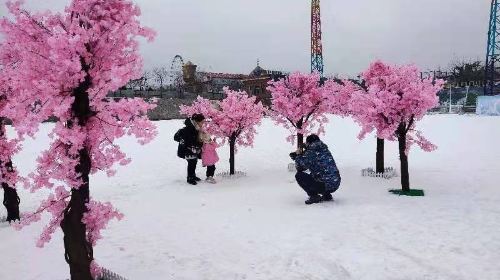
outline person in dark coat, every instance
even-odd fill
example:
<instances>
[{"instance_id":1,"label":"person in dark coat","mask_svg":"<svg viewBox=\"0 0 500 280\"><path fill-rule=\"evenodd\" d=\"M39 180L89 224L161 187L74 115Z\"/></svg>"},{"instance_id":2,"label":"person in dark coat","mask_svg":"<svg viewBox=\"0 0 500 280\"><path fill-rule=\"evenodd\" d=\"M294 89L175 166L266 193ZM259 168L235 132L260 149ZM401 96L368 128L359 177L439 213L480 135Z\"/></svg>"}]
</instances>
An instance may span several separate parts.
<instances>
[{"instance_id":1,"label":"person in dark coat","mask_svg":"<svg viewBox=\"0 0 500 280\"><path fill-rule=\"evenodd\" d=\"M187 118L184 123L185 127L179 130L174 136L174 140L179 142L177 154L180 158L186 159L188 163L187 172L187 181L189 184L196 185L201 179L196 176L196 168L198 160L201 158L201 153L203 144L200 139L199 134L205 118L202 114L194 114L191 118Z\"/></svg>"},{"instance_id":2,"label":"person in dark coat","mask_svg":"<svg viewBox=\"0 0 500 280\"><path fill-rule=\"evenodd\" d=\"M333 157L326 144L323 143L317 135L313 134L306 137L306 146L304 151L299 150L299 151L290 154L291 158L295 161L297 172L295 176L297 182L304 191L309 195L309 199L305 201L307 205L324 201L331 201L333 198L331 194L339 188L341 181L340 174ZM309 170L310 174L306 173L305 170Z\"/></svg>"}]
</instances>

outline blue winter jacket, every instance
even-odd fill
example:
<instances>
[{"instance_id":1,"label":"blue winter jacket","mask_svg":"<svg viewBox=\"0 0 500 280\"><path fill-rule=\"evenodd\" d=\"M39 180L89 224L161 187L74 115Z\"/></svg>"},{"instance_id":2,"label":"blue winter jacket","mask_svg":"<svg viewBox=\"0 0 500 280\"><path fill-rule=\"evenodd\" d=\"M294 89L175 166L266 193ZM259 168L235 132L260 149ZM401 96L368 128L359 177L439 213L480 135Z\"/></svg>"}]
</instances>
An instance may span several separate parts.
<instances>
[{"instance_id":1,"label":"blue winter jacket","mask_svg":"<svg viewBox=\"0 0 500 280\"><path fill-rule=\"evenodd\" d=\"M296 162L297 170L309 170L314 179L324 183L327 191L336 191L339 187L341 177L333 157L328 148L328 146L321 141L317 141L310 144L306 149L304 153L297 156L295 160Z\"/></svg>"}]
</instances>

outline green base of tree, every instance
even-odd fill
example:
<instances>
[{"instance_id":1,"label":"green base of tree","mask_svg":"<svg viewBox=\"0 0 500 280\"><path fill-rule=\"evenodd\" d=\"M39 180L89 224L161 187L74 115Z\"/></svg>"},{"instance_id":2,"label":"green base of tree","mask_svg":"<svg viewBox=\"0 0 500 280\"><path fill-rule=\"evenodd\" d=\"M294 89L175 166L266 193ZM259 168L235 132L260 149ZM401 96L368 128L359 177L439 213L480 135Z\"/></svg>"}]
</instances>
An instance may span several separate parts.
<instances>
[{"instance_id":1,"label":"green base of tree","mask_svg":"<svg viewBox=\"0 0 500 280\"><path fill-rule=\"evenodd\" d=\"M425 194L424 190L417 189L413 189L406 191L398 189L392 189L394 190L389 190L390 193L401 196L412 196L414 197L425 196Z\"/></svg>"}]
</instances>

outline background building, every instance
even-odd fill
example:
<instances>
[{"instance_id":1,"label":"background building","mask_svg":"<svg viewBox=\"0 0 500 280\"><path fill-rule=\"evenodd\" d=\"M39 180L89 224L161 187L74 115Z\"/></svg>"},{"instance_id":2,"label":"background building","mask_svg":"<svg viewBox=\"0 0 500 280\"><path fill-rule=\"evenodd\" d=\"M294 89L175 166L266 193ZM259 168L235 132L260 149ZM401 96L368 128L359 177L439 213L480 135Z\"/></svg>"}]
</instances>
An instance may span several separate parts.
<instances>
[{"instance_id":1,"label":"background building","mask_svg":"<svg viewBox=\"0 0 500 280\"><path fill-rule=\"evenodd\" d=\"M257 64L256 68L249 74L247 78L242 81L244 90L250 95L257 96L257 100L262 102L265 105L271 105L271 95L267 88L269 81L274 80L280 79L286 77L287 73L280 71L265 70Z\"/></svg>"},{"instance_id":2,"label":"background building","mask_svg":"<svg viewBox=\"0 0 500 280\"><path fill-rule=\"evenodd\" d=\"M266 105L270 105L271 94L266 89L269 81L286 77L287 73L280 71L265 70L258 64L248 75L242 74L225 73L203 72L197 72L197 65L195 65L189 61L183 67L183 79L185 83L184 90L191 93L202 93L223 94L223 88L227 87L232 90L243 90L252 96L257 96L257 100L262 102Z\"/></svg>"}]
</instances>

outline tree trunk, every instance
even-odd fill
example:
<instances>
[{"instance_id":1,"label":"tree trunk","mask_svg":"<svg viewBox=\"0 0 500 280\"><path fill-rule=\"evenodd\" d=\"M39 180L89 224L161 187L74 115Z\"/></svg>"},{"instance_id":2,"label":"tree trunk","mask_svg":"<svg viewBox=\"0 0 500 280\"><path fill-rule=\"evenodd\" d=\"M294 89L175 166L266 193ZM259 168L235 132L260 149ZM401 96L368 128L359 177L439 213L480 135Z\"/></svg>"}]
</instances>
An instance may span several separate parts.
<instances>
[{"instance_id":1,"label":"tree trunk","mask_svg":"<svg viewBox=\"0 0 500 280\"><path fill-rule=\"evenodd\" d=\"M11 188L8 184L4 183L2 183L2 187L4 190L4 195L3 204L6 208L7 212L7 219L6 221L10 223L10 222L18 220L20 220L20 214L19 209L20 199L15 188Z\"/></svg>"},{"instance_id":2,"label":"tree trunk","mask_svg":"<svg viewBox=\"0 0 500 280\"><path fill-rule=\"evenodd\" d=\"M230 138L229 140L230 148L230 156L229 160L230 164L230 175L234 175L235 173L235 149L236 139L236 135L233 134Z\"/></svg>"},{"instance_id":3,"label":"tree trunk","mask_svg":"<svg viewBox=\"0 0 500 280\"><path fill-rule=\"evenodd\" d=\"M298 133L297 136L297 149L302 149L302 148L304 144L304 138L303 134Z\"/></svg>"},{"instance_id":4,"label":"tree trunk","mask_svg":"<svg viewBox=\"0 0 500 280\"><path fill-rule=\"evenodd\" d=\"M303 148L304 142L304 135L300 133L297 133L297 149L300 150ZM297 123L297 129L301 130L303 125L303 121L302 119Z\"/></svg>"},{"instance_id":5,"label":"tree trunk","mask_svg":"<svg viewBox=\"0 0 500 280\"><path fill-rule=\"evenodd\" d=\"M401 182L402 190L405 191L410 191L409 172L408 161L408 157L406 153L406 125L405 123L401 123L397 131L398 136L399 148L400 160L401 178Z\"/></svg>"},{"instance_id":6,"label":"tree trunk","mask_svg":"<svg viewBox=\"0 0 500 280\"><path fill-rule=\"evenodd\" d=\"M78 159L79 163L75 168L76 171L83 183L77 188L73 187L70 201L64 212L64 216L61 225L64 235L65 258L70 267L71 280L92 280L90 269L90 264L93 259L93 251L91 243L88 240L86 234L86 226L82 221L83 216L88 210L86 205L89 201L89 176L91 168L91 160L88 146L85 146L79 150ZM74 101L71 108L73 119L67 123L68 130L77 125L84 128L92 114L88 93L87 92L91 85L91 79L88 73L89 67L85 63L84 59L81 57L82 67L87 73L84 81L73 91Z\"/></svg>"},{"instance_id":7,"label":"tree trunk","mask_svg":"<svg viewBox=\"0 0 500 280\"><path fill-rule=\"evenodd\" d=\"M379 173L383 173L385 172L384 157L384 139L377 138L377 142L376 159L376 172Z\"/></svg>"},{"instance_id":8,"label":"tree trunk","mask_svg":"<svg viewBox=\"0 0 500 280\"><path fill-rule=\"evenodd\" d=\"M88 242L86 234L86 226L82 221L83 215L88 210L85 204L89 202L89 185L90 159L87 149L82 149L80 152L80 162L76 169L82 173L83 184L77 189L72 189L71 194L71 199L64 213L64 218L61 223L61 227L63 231L64 235L65 258L70 267L71 280L92 280L90 269L90 264L93 259L93 252L92 245Z\"/></svg>"},{"instance_id":9,"label":"tree trunk","mask_svg":"<svg viewBox=\"0 0 500 280\"><path fill-rule=\"evenodd\" d=\"M16 220L20 220L20 213L19 209L20 199L17 193L17 190L6 183L2 183L1 186L4 190L4 195L3 204L7 211L7 222L11 222ZM7 140L6 132L5 127L5 118L0 117L0 137L2 141ZM13 165L11 161L5 163L0 160L0 165L4 165L3 168L4 172L13 172ZM0 176L5 177L5 174L0 174Z\"/></svg>"}]
</instances>

